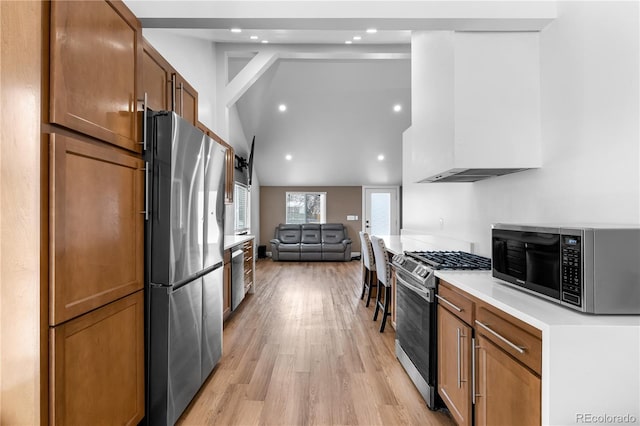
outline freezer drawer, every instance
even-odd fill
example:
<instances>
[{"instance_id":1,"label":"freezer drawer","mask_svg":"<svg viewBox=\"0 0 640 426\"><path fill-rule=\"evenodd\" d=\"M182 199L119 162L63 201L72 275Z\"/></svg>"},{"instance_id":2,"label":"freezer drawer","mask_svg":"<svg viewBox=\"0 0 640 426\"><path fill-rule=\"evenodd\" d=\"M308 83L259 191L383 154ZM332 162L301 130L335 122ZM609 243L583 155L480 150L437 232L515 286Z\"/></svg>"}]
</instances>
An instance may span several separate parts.
<instances>
[{"instance_id":1,"label":"freezer drawer","mask_svg":"<svg viewBox=\"0 0 640 426\"><path fill-rule=\"evenodd\" d=\"M223 330L222 321L223 323L223 266L220 267L202 277L203 281L202 292L203 296L202 329L202 361L201 382L205 381L215 366L222 356Z\"/></svg>"},{"instance_id":2,"label":"freezer drawer","mask_svg":"<svg viewBox=\"0 0 640 426\"><path fill-rule=\"evenodd\" d=\"M149 424L158 425L173 425L177 420L201 386L202 294L202 278L198 278L172 292L172 287L151 287L150 345L149 352Z\"/></svg>"}]
</instances>

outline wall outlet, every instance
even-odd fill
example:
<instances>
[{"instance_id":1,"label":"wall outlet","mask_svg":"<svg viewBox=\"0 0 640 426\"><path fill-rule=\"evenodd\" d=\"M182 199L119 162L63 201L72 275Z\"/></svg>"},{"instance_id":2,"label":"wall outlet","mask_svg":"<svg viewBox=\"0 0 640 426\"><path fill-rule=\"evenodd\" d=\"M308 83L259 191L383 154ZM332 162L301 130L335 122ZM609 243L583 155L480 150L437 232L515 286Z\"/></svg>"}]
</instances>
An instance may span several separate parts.
<instances>
[{"instance_id":1,"label":"wall outlet","mask_svg":"<svg viewBox=\"0 0 640 426\"><path fill-rule=\"evenodd\" d=\"M350 221L354 221L358 220L358 216L356 215L347 215L347 220Z\"/></svg>"}]
</instances>

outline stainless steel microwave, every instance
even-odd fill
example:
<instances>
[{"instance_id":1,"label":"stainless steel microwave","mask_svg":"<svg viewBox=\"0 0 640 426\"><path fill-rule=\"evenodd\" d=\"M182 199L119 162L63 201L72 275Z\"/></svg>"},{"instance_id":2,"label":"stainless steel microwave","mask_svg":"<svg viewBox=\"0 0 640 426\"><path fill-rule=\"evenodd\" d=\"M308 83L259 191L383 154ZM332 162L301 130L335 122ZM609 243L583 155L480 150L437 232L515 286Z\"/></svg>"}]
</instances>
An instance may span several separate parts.
<instances>
[{"instance_id":1,"label":"stainless steel microwave","mask_svg":"<svg viewBox=\"0 0 640 426\"><path fill-rule=\"evenodd\" d=\"M492 229L492 275L511 285L578 311L594 314L640 314L640 227L581 227L493 224Z\"/></svg>"}]
</instances>

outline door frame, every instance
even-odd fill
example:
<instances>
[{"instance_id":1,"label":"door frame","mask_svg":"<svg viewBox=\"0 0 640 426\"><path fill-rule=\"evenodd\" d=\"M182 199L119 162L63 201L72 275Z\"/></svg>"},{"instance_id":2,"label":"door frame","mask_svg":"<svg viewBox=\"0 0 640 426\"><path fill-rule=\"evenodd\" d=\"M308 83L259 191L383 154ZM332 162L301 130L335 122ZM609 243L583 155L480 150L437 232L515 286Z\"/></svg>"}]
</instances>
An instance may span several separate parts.
<instances>
[{"instance_id":1,"label":"door frame","mask_svg":"<svg viewBox=\"0 0 640 426\"><path fill-rule=\"evenodd\" d=\"M390 190L395 191L395 201L396 219L395 224L391 224L391 235L400 235L400 185L367 185L362 187L362 212L361 229L363 232L367 232L365 228L366 212L366 199L367 195L366 193L368 189L375 189Z\"/></svg>"}]
</instances>

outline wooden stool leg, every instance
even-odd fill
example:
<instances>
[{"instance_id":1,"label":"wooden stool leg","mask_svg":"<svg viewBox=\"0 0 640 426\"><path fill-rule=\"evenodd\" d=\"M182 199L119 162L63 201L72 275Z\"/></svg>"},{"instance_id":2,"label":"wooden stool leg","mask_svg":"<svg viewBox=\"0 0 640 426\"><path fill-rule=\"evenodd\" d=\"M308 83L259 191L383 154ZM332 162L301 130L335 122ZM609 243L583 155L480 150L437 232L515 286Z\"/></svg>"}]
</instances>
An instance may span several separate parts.
<instances>
[{"instance_id":1,"label":"wooden stool leg","mask_svg":"<svg viewBox=\"0 0 640 426\"><path fill-rule=\"evenodd\" d=\"M363 282L362 291L360 299L362 300L364 298L365 292L367 288L367 284L370 271L369 270L369 269L363 266Z\"/></svg>"},{"instance_id":2,"label":"wooden stool leg","mask_svg":"<svg viewBox=\"0 0 640 426\"><path fill-rule=\"evenodd\" d=\"M369 307L370 302L373 288L374 286L373 284L374 280L377 281L377 276L375 275L375 271L371 270L369 275L368 288L368 292L366 304L366 307Z\"/></svg>"},{"instance_id":3,"label":"wooden stool leg","mask_svg":"<svg viewBox=\"0 0 640 426\"><path fill-rule=\"evenodd\" d=\"M375 306L375 310L373 318L373 321L376 321L381 304L381 288L382 286L379 280L377 280L377 290Z\"/></svg>"},{"instance_id":4,"label":"wooden stool leg","mask_svg":"<svg viewBox=\"0 0 640 426\"><path fill-rule=\"evenodd\" d=\"M389 286L385 288L385 297L383 311L383 316L381 324L380 332L383 332L385 328L387 318L390 314L389 310L391 291L391 287Z\"/></svg>"}]
</instances>

